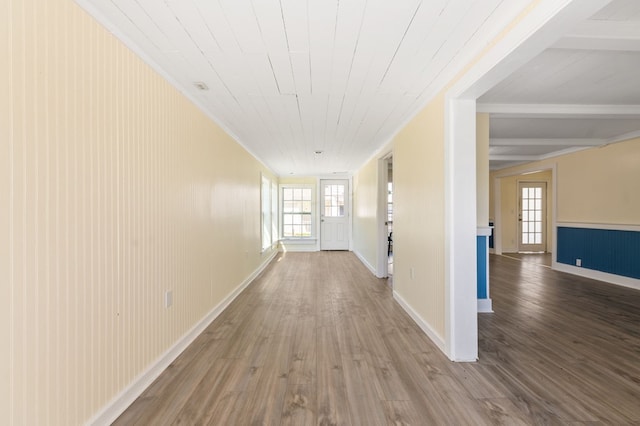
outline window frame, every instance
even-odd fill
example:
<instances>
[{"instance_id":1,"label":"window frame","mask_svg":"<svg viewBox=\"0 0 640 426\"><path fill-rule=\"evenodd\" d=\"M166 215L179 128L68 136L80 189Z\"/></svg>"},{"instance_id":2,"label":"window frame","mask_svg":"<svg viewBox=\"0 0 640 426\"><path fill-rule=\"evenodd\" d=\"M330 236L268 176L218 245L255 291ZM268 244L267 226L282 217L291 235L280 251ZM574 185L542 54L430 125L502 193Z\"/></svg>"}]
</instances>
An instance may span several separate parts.
<instances>
[{"instance_id":1,"label":"window frame","mask_svg":"<svg viewBox=\"0 0 640 426\"><path fill-rule=\"evenodd\" d=\"M316 238L317 217L316 198L316 189L314 185L310 184L279 184L279 194L280 198L279 205L279 218L280 224L279 229L281 240L296 241L302 241L315 240ZM285 189L307 189L310 193L310 201L311 205L309 214L310 220L310 235L306 236L285 236L284 228L285 224L284 215L286 214L284 204L286 200L284 195Z\"/></svg>"},{"instance_id":2,"label":"window frame","mask_svg":"<svg viewBox=\"0 0 640 426\"><path fill-rule=\"evenodd\" d=\"M260 217L261 215L260 227L261 253L270 249L279 242L278 227L278 223L279 215L278 211L277 182L271 179L263 173L261 173L260 190Z\"/></svg>"}]
</instances>

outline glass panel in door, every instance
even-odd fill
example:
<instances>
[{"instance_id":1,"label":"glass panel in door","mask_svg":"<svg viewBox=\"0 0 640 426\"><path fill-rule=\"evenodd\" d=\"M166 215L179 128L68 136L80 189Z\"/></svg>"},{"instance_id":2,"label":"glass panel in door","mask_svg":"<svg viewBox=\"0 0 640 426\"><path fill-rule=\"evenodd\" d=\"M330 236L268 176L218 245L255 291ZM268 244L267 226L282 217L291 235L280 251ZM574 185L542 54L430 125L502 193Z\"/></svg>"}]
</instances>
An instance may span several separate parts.
<instances>
[{"instance_id":1,"label":"glass panel in door","mask_svg":"<svg viewBox=\"0 0 640 426\"><path fill-rule=\"evenodd\" d=\"M520 206L519 219L520 226L519 233L519 251L526 252L544 252L546 244L546 208L545 204L546 196L546 183L542 182L520 182L519 187L519 202Z\"/></svg>"}]
</instances>

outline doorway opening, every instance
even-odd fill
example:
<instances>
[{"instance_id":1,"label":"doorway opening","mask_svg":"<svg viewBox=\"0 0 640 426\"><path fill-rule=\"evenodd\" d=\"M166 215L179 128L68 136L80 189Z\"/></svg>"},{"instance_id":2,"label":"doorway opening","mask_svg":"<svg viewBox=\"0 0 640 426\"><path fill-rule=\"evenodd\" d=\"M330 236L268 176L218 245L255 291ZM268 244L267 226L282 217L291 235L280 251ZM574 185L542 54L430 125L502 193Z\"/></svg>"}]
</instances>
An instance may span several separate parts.
<instances>
[{"instance_id":1,"label":"doorway opening","mask_svg":"<svg viewBox=\"0 0 640 426\"><path fill-rule=\"evenodd\" d=\"M389 278L388 283L393 288L392 276L393 272L394 248L393 219L393 165L392 152L388 152L378 159L377 180L377 205L376 209L377 225L377 244L376 275L379 278Z\"/></svg>"},{"instance_id":2,"label":"doorway opening","mask_svg":"<svg viewBox=\"0 0 640 426\"><path fill-rule=\"evenodd\" d=\"M387 243L387 274L391 282L392 279L393 271L393 164L392 157L387 158L387 182L386 189L387 187L386 208L386 219Z\"/></svg>"}]
</instances>

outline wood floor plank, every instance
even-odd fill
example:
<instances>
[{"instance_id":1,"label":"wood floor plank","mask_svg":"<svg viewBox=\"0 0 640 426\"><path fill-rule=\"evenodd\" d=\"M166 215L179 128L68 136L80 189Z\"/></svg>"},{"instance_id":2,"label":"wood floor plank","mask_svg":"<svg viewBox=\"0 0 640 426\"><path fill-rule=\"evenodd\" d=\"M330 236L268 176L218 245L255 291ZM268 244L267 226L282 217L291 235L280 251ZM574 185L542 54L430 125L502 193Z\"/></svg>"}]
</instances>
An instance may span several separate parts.
<instances>
[{"instance_id":1,"label":"wood floor plank","mask_svg":"<svg viewBox=\"0 0 640 426\"><path fill-rule=\"evenodd\" d=\"M349 402L352 419L357 419L357 422L368 425L383 425L386 423L385 418L385 414L381 400L382 391L373 370L364 358L354 358L343 355L343 370L345 379L346 397Z\"/></svg>"},{"instance_id":2,"label":"wood floor plank","mask_svg":"<svg viewBox=\"0 0 640 426\"><path fill-rule=\"evenodd\" d=\"M317 380L317 422L321 425L328 425L351 424L351 416L347 398L344 374L343 369L344 369L337 339L337 334L334 327L319 327L318 332Z\"/></svg>"},{"instance_id":3,"label":"wood floor plank","mask_svg":"<svg viewBox=\"0 0 640 426\"><path fill-rule=\"evenodd\" d=\"M410 401L395 401L392 400L388 401L383 401L383 408L385 413L387 425L400 426L407 426L424 424L425 420L419 416Z\"/></svg>"},{"instance_id":4,"label":"wood floor plank","mask_svg":"<svg viewBox=\"0 0 640 426\"><path fill-rule=\"evenodd\" d=\"M523 426L530 425L536 421L532 418L528 417L508 398L487 398L478 400L481 406L490 420L491 424L496 425Z\"/></svg>"},{"instance_id":5,"label":"wood floor plank","mask_svg":"<svg viewBox=\"0 0 640 426\"><path fill-rule=\"evenodd\" d=\"M290 359L291 363L289 371L289 384L296 385L311 385L315 383L317 367L317 333L316 320L315 316L305 316L297 320L294 325L294 333L292 338Z\"/></svg>"},{"instance_id":6,"label":"wood floor plank","mask_svg":"<svg viewBox=\"0 0 640 426\"><path fill-rule=\"evenodd\" d=\"M194 389L193 394L198 397L188 399L178 414L172 422L176 424L194 424L203 423L206 419L211 418L218 396L223 393L227 384L229 373L233 363L237 363L237 360L227 359L216 359L211 362L211 367L207 370L202 379Z\"/></svg>"},{"instance_id":7,"label":"wood floor plank","mask_svg":"<svg viewBox=\"0 0 640 426\"><path fill-rule=\"evenodd\" d=\"M282 253L171 365L114 424L305 425L514 424L640 424L640 292L553 271L537 263L490 255L491 289L495 313L479 315L479 362L467 364L451 363L395 302L392 291L385 281L373 277L356 256L349 252Z\"/></svg>"},{"instance_id":8,"label":"wood floor plank","mask_svg":"<svg viewBox=\"0 0 640 426\"><path fill-rule=\"evenodd\" d=\"M316 398L314 386L301 384L294 384L289 386L284 402L282 417L282 425L315 425L317 417L315 404Z\"/></svg>"},{"instance_id":9,"label":"wood floor plank","mask_svg":"<svg viewBox=\"0 0 640 426\"><path fill-rule=\"evenodd\" d=\"M219 353L221 347L215 344L215 340L199 339L199 346L193 346L187 350L163 372L167 380L156 380L139 399L145 402L145 410L127 410L113 423L122 425L135 424L166 424L175 418L193 393L195 388L210 367L211 362L216 359L216 354Z\"/></svg>"}]
</instances>

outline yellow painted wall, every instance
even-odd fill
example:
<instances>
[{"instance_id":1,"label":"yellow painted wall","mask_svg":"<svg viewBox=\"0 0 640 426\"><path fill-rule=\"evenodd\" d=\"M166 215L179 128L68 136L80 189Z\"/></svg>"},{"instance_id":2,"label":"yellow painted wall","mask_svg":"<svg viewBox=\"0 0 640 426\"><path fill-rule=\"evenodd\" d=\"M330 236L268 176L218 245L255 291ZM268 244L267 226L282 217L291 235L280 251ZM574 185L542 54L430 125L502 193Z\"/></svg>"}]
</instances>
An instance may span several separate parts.
<instances>
[{"instance_id":1,"label":"yellow painted wall","mask_svg":"<svg viewBox=\"0 0 640 426\"><path fill-rule=\"evenodd\" d=\"M377 214L378 192L378 159L373 159L364 166L354 175L353 182L354 189L353 210L353 239L354 245L353 249L368 263L370 267L376 269L377 267L378 249L378 227Z\"/></svg>"},{"instance_id":2,"label":"yellow painted wall","mask_svg":"<svg viewBox=\"0 0 640 426\"><path fill-rule=\"evenodd\" d=\"M279 182L281 184L301 184L312 185L315 189L318 181L316 177L302 176L287 176L283 177L280 177Z\"/></svg>"},{"instance_id":3,"label":"yellow painted wall","mask_svg":"<svg viewBox=\"0 0 640 426\"><path fill-rule=\"evenodd\" d=\"M517 226L518 210L517 187L515 178L506 178L500 180L501 202L501 226L500 230L502 245L503 252L516 252L518 247L517 242Z\"/></svg>"},{"instance_id":4,"label":"yellow painted wall","mask_svg":"<svg viewBox=\"0 0 640 426\"><path fill-rule=\"evenodd\" d=\"M0 418L8 422L12 399L11 374L12 370L11 361L11 343L7 346L7 342L11 342L12 325L11 318L12 296L13 288L10 284L11 253L9 241L11 220L9 211L11 191L11 145L9 141L10 135L12 101L10 100L11 82L8 76L10 63L10 3L5 1L0 3L0 57L4 59L0 68L0 340L3 344L0 350Z\"/></svg>"},{"instance_id":5,"label":"yellow painted wall","mask_svg":"<svg viewBox=\"0 0 640 426\"><path fill-rule=\"evenodd\" d=\"M476 173L477 199L477 225L483 227L488 226L489 220L489 127L489 114L485 113L478 113L476 116Z\"/></svg>"},{"instance_id":6,"label":"yellow painted wall","mask_svg":"<svg viewBox=\"0 0 640 426\"><path fill-rule=\"evenodd\" d=\"M3 92L0 98L0 278L3 300L1 328L4 345L0 353L1 374L0 417L5 424L79 425L92 417L260 266L267 255L260 251L260 176L266 169L201 112L70 0L8 0L0 6L0 43L4 59L0 71ZM166 289L173 290L173 307L162 306Z\"/></svg>"},{"instance_id":7,"label":"yellow painted wall","mask_svg":"<svg viewBox=\"0 0 640 426\"><path fill-rule=\"evenodd\" d=\"M558 221L569 222L640 225L640 198L639 194L640 172L640 138L599 148L594 148L558 158Z\"/></svg>"},{"instance_id":8,"label":"yellow painted wall","mask_svg":"<svg viewBox=\"0 0 640 426\"><path fill-rule=\"evenodd\" d=\"M439 95L422 110L394 139L394 289L444 341L445 334L444 255L444 95ZM411 268L414 272L412 279L410 272Z\"/></svg>"}]
</instances>

